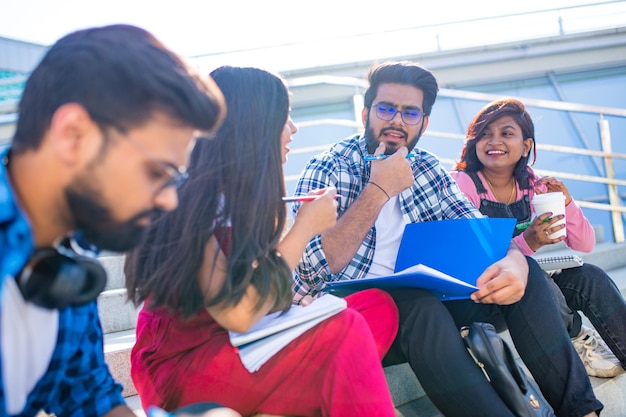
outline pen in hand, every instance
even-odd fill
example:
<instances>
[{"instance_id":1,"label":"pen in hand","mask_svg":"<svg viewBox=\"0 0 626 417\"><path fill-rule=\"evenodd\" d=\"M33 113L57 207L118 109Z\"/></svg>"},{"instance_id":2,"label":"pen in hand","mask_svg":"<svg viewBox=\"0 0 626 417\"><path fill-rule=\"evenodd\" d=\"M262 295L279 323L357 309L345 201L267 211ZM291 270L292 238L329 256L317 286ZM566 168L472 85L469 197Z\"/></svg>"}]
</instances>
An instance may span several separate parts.
<instances>
[{"instance_id":1,"label":"pen in hand","mask_svg":"<svg viewBox=\"0 0 626 417\"><path fill-rule=\"evenodd\" d=\"M364 159L365 161L369 161L382 160L386 159L391 155L382 154L378 154L380 155L366 155ZM415 157L415 154L411 153L407 153L406 158L411 158Z\"/></svg>"},{"instance_id":2,"label":"pen in hand","mask_svg":"<svg viewBox=\"0 0 626 417\"><path fill-rule=\"evenodd\" d=\"M307 202L315 200L321 196L322 195L303 195L301 196L288 196L282 197L282 201L287 202ZM339 200L340 196L341 195L337 194L336 194L334 198Z\"/></svg>"},{"instance_id":3,"label":"pen in hand","mask_svg":"<svg viewBox=\"0 0 626 417\"><path fill-rule=\"evenodd\" d=\"M529 227L532 223L532 221L529 221L527 222L516 224L515 228L518 230L524 230ZM546 222L550 220L551 218L552 217L547 217L541 222Z\"/></svg>"}]
</instances>

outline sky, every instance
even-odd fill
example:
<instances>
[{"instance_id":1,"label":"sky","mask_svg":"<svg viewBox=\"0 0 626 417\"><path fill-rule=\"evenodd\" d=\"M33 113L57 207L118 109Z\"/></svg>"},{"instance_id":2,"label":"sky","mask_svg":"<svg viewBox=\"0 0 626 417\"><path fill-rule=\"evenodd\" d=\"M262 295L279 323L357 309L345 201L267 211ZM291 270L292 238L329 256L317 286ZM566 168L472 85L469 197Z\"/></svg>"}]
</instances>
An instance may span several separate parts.
<instances>
[{"instance_id":1,"label":"sky","mask_svg":"<svg viewBox=\"0 0 626 417\"><path fill-rule=\"evenodd\" d=\"M329 49L345 56L358 51L380 48L396 48L402 51L433 39L423 39L419 33L404 32L399 30L458 21L592 3L608 3L600 0L528 0L517 2L497 0L476 0L472 1L444 0L421 1L417 0L376 1L368 0L224 0L172 0L0 0L0 36L49 45L62 36L77 29L114 23L130 23L147 29L168 46L184 56L191 57L274 46L302 43L318 44L326 42L324 47L312 48L308 54L311 62L324 58ZM289 60L290 49L276 48L249 59L270 65L273 60ZM401 36L393 40L380 34L400 32ZM455 39L467 38L472 33L457 33ZM506 35L507 27L491 30ZM535 30L530 24L517 30ZM613 1L622 4L626 9L626 1ZM328 48L329 42L336 47Z\"/></svg>"}]
</instances>

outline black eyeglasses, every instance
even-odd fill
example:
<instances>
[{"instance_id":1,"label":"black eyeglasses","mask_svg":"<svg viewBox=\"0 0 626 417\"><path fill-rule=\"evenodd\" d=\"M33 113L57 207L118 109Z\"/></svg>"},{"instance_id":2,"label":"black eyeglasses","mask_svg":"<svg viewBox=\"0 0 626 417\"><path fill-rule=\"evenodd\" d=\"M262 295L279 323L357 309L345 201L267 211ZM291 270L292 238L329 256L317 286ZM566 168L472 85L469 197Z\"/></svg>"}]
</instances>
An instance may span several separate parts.
<instances>
[{"instance_id":1,"label":"black eyeglasses","mask_svg":"<svg viewBox=\"0 0 626 417\"><path fill-rule=\"evenodd\" d=\"M395 107L389 104L383 103L377 103L372 106L375 108L377 117L382 120L387 121L392 121L399 111L402 121L408 125L415 125L419 123L422 118L423 114L421 110L417 108L405 109L400 111Z\"/></svg>"},{"instance_id":2,"label":"black eyeglasses","mask_svg":"<svg viewBox=\"0 0 626 417\"><path fill-rule=\"evenodd\" d=\"M175 167L161 160L157 157L148 149L129 135L125 133L121 132L124 137L139 151L152 161L163 170L168 179L159 187L158 191L161 191L172 186L178 189L184 184L189 177L186 166L181 166Z\"/></svg>"}]
</instances>

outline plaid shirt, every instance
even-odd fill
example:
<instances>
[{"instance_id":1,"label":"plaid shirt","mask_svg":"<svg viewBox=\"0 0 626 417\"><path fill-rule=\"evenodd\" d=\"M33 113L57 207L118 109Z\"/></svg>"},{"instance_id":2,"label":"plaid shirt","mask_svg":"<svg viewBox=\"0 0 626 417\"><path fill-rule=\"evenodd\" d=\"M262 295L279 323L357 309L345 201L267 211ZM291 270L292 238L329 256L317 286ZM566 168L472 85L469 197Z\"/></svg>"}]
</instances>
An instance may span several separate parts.
<instances>
[{"instance_id":1,"label":"plaid shirt","mask_svg":"<svg viewBox=\"0 0 626 417\"><path fill-rule=\"evenodd\" d=\"M122 386L114 381L105 362L103 348L103 338L96 301L82 306L67 308L59 311L59 319L57 341L47 370L28 397L25 407L20 416L34 416L41 410L61 416L102 416L118 405L125 403L121 394ZM16 204L6 173L5 165L0 165L0 292L4 279L12 279L22 268L33 250L32 233L28 221ZM0 417L8 416L4 387L11 383L10 377L6 380L2 379L2 362L0 359ZM0 337L10 337L10 334L3 334L0 324Z\"/></svg>"},{"instance_id":2,"label":"plaid shirt","mask_svg":"<svg viewBox=\"0 0 626 417\"><path fill-rule=\"evenodd\" d=\"M477 209L469 202L437 158L429 152L415 148L412 152L416 155L411 162L415 183L399 195L401 210L405 223L412 223L447 219L483 217ZM300 177L296 190L296 195L303 195L312 190L331 186L336 187L339 195L338 215L341 216L356 199L369 180L370 174L370 165L363 160L367 152L365 139L358 134L336 144L327 151L311 159L307 164ZM296 269L294 280L295 302L299 302L306 295L316 296L321 292L328 281L359 279L365 277L371 265L376 245L376 228L372 226L350 263L338 274L331 274L322 245L320 235L315 236L309 243ZM296 214L300 204L293 204L293 213Z\"/></svg>"}]
</instances>

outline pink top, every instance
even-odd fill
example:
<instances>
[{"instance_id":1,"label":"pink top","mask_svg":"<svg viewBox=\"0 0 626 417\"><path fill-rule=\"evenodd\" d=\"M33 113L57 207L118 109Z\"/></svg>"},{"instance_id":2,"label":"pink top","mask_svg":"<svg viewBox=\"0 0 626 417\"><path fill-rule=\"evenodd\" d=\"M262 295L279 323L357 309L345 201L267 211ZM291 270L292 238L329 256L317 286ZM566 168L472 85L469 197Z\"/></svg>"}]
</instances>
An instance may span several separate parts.
<instances>
[{"instance_id":1,"label":"pink top","mask_svg":"<svg viewBox=\"0 0 626 417\"><path fill-rule=\"evenodd\" d=\"M574 200L573 198L570 203L566 206L566 228L567 234L564 242L571 249L582 252L591 252L595 245L595 233L590 223ZM470 176L464 172L460 171L453 171L449 173L456 181L460 189L466 196L476 207L480 207L480 197ZM524 255L531 255L535 253L528 245L524 238L522 233L512 239L519 246ZM487 191L488 200L497 201L497 199L488 187L485 187ZM479 170L478 175L482 182L486 184L485 178ZM534 195L534 190L527 190L531 201ZM518 197L523 195L517 183L516 184ZM545 193L546 190L545 184L537 188ZM533 169L529 167L528 168L532 175L535 175Z\"/></svg>"}]
</instances>

